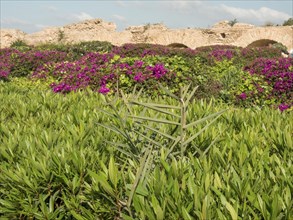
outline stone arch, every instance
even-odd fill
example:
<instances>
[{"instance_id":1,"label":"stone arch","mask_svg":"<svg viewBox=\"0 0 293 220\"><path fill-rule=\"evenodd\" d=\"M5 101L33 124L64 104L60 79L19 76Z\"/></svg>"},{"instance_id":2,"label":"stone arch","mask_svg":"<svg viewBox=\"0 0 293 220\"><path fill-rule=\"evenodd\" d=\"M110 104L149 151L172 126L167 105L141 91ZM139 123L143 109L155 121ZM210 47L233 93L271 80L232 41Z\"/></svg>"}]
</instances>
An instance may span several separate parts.
<instances>
[{"instance_id":1,"label":"stone arch","mask_svg":"<svg viewBox=\"0 0 293 220\"><path fill-rule=\"evenodd\" d=\"M293 28L289 27L261 27L257 28L253 28L249 30L242 34L239 38L235 40L235 45L238 46L245 47L253 45L263 45L271 42L275 42L283 44L287 49L288 50L293 47L293 42L292 38L293 34Z\"/></svg>"},{"instance_id":2,"label":"stone arch","mask_svg":"<svg viewBox=\"0 0 293 220\"><path fill-rule=\"evenodd\" d=\"M268 46L277 48L281 49L282 52L286 54L289 54L287 47L281 43L273 40L265 39L260 39L262 40L257 40L248 45L247 44L247 48L258 47L264 47Z\"/></svg>"},{"instance_id":3,"label":"stone arch","mask_svg":"<svg viewBox=\"0 0 293 220\"><path fill-rule=\"evenodd\" d=\"M277 41L268 39L262 39L254 41L246 46L249 48L254 47L260 47L269 46L273 44L278 43Z\"/></svg>"},{"instance_id":4,"label":"stone arch","mask_svg":"<svg viewBox=\"0 0 293 220\"><path fill-rule=\"evenodd\" d=\"M182 43L173 43L166 45L169 47L182 49L186 48L190 48L188 46Z\"/></svg>"}]
</instances>

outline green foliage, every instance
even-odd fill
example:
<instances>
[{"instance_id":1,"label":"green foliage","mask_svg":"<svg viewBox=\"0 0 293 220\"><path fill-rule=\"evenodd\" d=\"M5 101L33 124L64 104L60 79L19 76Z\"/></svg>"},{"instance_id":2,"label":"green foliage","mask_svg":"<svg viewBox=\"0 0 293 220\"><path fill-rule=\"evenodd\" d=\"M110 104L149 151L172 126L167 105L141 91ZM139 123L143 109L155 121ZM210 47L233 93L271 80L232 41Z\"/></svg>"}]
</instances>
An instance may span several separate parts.
<instances>
[{"instance_id":1,"label":"green foliage","mask_svg":"<svg viewBox=\"0 0 293 220\"><path fill-rule=\"evenodd\" d=\"M19 47L22 46L28 46L28 44L24 41L19 39L13 42L12 43L10 47L13 48Z\"/></svg>"},{"instance_id":2,"label":"green foliage","mask_svg":"<svg viewBox=\"0 0 293 220\"><path fill-rule=\"evenodd\" d=\"M144 93L142 94L147 94L149 96L155 97L164 93L160 89L158 85L158 81L165 87L173 93L178 95L180 92L180 88L186 85L190 84L194 87L199 87L194 95L197 98L206 98L217 97L221 88L218 79L215 78L213 74L210 74L210 69L206 64L204 59L200 57L188 58L181 57L176 55L171 57L161 56L147 56L142 58L136 57L132 57L120 58L113 63L114 66L117 63L126 63L129 65L134 65L136 61L141 61L145 64L142 66L153 66L158 63L164 64L164 67L169 70L169 74L167 78L156 80L148 80L139 83L133 80L133 76L136 72L129 74L120 69L117 73L119 76L119 90L122 90L126 93L131 93L135 85L137 89L144 88ZM109 74L114 71L110 68L105 68L100 71L111 71L107 73Z\"/></svg>"},{"instance_id":3,"label":"green foliage","mask_svg":"<svg viewBox=\"0 0 293 220\"><path fill-rule=\"evenodd\" d=\"M68 59L67 54L63 52L49 51L36 51L32 49L32 50L24 52L21 52L17 50L9 49L8 53L4 55L6 62L1 63L1 66L9 66L9 72L10 72L9 76L12 77L20 77L29 76L37 69L49 62L54 63L54 62L63 61ZM5 50L4 53L5 54Z\"/></svg>"},{"instance_id":4,"label":"green foliage","mask_svg":"<svg viewBox=\"0 0 293 220\"><path fill-rule=\"evenodd\" d=\"M277 48L281 50L283 52L288 53L287 48L286 46L281 43L275 43L271 46L274 48Z\"/></svg>"},{"instance_id":5,"label":"green foliage","mask_svg":"<svg viewBox=\"0 0 293 220\"><path fill-rule=\"evenodd\" d=\"M74 44L72 49L74 52L75 48L77 51L78 49L85 54L89 52L109 52L112 48L112 44L106 41L89 41L87 42L81 42L77 44Z\"/></svg>"},{"instance_id":6,"label":"green foliage","mask_svg":"<svg viewBox=\"0 0 293 220\"><path fill-rule=\"evenodd\" d=\"M250 64L258 57L276 58L281 56L281 50L284 50L284 46L280 44L275 44L274 47L254 48L240 48L233 46L221 45L217 45L202 47L195 50L174 50L161 45L141 44L127 44L121 47L112 47L111 43L105 42L93 41L91 42L83 42L76 44L48 44L40 45L25 53L12 52L11 58L9 54L6 59L10 62L10 67L5 67L7 62L3 62L4 68L9 69L9 76L4 78L7 80L13 77L20 77L29 75L38 69L37 75L55 78L55 83L57 86L62 83L75 88L76 85L83 85L79 69L84 70L82 74L91 79L89 83L85 82L84 84L97 92L101 87L101 82L105 80L105 87L110 90L109 94L113 94L121 90L126 93L131 93L135 85L139 89L144 87L145 95L154 97L162 94L158 86L158 81L171 92L179 95L180 88L191 83L193 87L198 87L194 96L197 98L219 98L228 103L245 104L240 100L235 98L247 89L252 93L256 93L247 87L255 82L261 85L259 89L265 89L265 93L261 94L252 100L249 104L277 104L272 100L263 100L270 90L263 78L259 77L252 80L252 77L242 72L243 67ZM103 55L113 57L110 61L99 61L99 69L97 72L95 61L90 61L90 56L97 56L94 54L88 54L92 52L101 52ZM147 69L157 64L162 65L169 72L163 77L153 77L153 72ZM48 60L50 63L54 57L50 60L44 52L66 52L66 57L53 61L57 64L47 64ZM65 71L53 71L63 66L67 66L67 61L72 62L73 66L79 66L75 70ZM135 62L143 62L143 66L139 67L135 66ZM141 80L134 79L140 75L144 75ZM132 67L123 67L124 63ZM63 64L58 62L64 60ZM157 53L161 55L153 55ZM38 61L39 57L43 57ZM7 75L7 71L3 74ZM243 85L239 84L241 81Z\"/></svg>"},{"instance_id":7,"label":"green foliage","mask_svg":"<svg viewBox=\"0 0 293 220\"><path fill-rule=\"evenodd\" d=\"M50 91L49 85L52 83L52 79L48 79L45 81L40 79L36 79L32 81L33 80L28 80L28 78L24 77L16 77L11 79L11 83L12 83L20 89L31 90L31 89L34 90L46 91Z\"/></svg>"},{"instance_id":8,"label":"green foliage","mask_svg":"<svg viewBox=\"0 0 293 220\"><path fill-rule=\"evenodd\" d=\"M93 52L109 52L112 48L112 44L108 42L104 41L88 41L86 42L82 42L73 44L69 44L60 42L56 44L51 43L49 44L41 44L36 46L35 49L37 50L44 51L42 50L56 51L67 52L69 57L73 60L79 59L79 58L88 53Z\"/></svg>"},{"instance_id":9,"label":"green foliage","mask_svg":"<svg viewBox=\"0 0 293 220\"><path fill-rule=\"evenodd\" d=\"M58 37L57 41L59 42L63 42L61 41L65 40L65 34L63 30L59 29L58 32Z\"/></svg>"},{"instance_id":10,"label":"green foliage","mask_svg":"<svg viewBox=\"0 0 293 220\"><path fill-rule=\"evenodd\" d=\"M268 21L264 23L264 27L272 27L276 25L272 22Z\"/></svg>"},{"instance_id":11,"label":"green foliage","mask_svg":"<svg viewBox=\"0 0 293 220\"><path fill-rule=\"evenodd\" d=\"M169 152L165 155L167 159L169 154L175 155L179 154L184 157L191 147L192 148L194 139L207 129L209 125L215 121L224 111L222 111L207 116L196 121L192 120L188 113L188 106L193 105L193 98L197 88L195 88L190 91L190 85L181 88L179 96L176 95L167 89L160 85L165 94L176 100L176 104L170 105L164 105L157 103L140 102L138 99L141 93L142 89L136 95L135 91L128 99L122 92L122 97L126 106L127 106L128 114L122 116L118 113L120 112L109 100L108 103L114 113L110 114L107 110L107 114L112 116L115 121L110 123L115 125L115 126L100 124L99 125L111 130L123 136L127 140L125 148L121 150L135 156L139 156L136 154L141 154L141 149L144 149L144 146L150 146L152 150L164 149L164 146L168 146L165 150ZM214 119L207 123L201 130L194 134L194 126L207 121L209 119ZM204 155L211 146L208 146L207 149L199 149L195 147L193 150L195 155ZM167 124L169 127L169 131L159 129L161 124ZM143 108L141 112L136 112L132 105L137 105ZM127 118L132 119L131 123L127 123ZM140 139L140 141L136 143L136 139ZM149 117L150 114L156 117ZM144 127L144 131L140 130Z\"/></svg>"},{"instance_id":12,"label":"green foliage","mask_svg":"<svg viewBox=\"0 0 293 220\"><path fill-rule=\"evenodd\" d=\"M213 76L211 78L216 79L219 85L219 86L216 94L213 95L228 103L235 103L235 97L240 94L239 91L242 91L242 87L248 85L243 83L243 80L247 80L247 77L250 78L250 74L238 68L237 66L233 65L233 61L231 60L222 60L224 61L216 62L215 65L210 67L209 70L209 74Z\"/></svg>"},{"instance_id":13,"label":"green foliage","mask_svg":"<svg viewBox=\"0 0 293 220\"><path fill-rule=\"evenodd\" d=\"M293 24L293 18L289 18L288 20L284 21L283 26L292 26Z\"/></svg>"},{"instance_id":14,"label":"green foliage","mask_svg":"<svg viewBox=\"0 0 293 220\"><path fill-rule=\"evenodd\" d=\"M0 216L4 219L166 219L292 219L293 208L292 197L292 164L293 152L292 131L293 112L281 112L265 107L261 109L229 109L210 125L211 118L188 128L187 135L197 134L209 124L208 129L200 133L191 143L181 157L180 148L172 148L171 143L166 142L175 126L167 123L159 123L127 116L144 116L155 120L159 118L170 121L174 118L171 114L178 114L184 106L182 101L171 98L148 99L139 97L125 96L110 103L117 112L112 112L105 105L104 96L88 91L73 93L63 96L36 88L24 86L25 82L17 83L12 81L6 83L0 82L0 146ZM227 107L225 104L194 100L187 105L186 124L203 119ZM115 130L120 136L106 130L100 125L123 126L127 129ZM131 154L129 139L141 150L138 154ZM134 136L127 138L122 135L130 133ZM98 111L97 106L105 112ZM134 127L138 130L128 130Z\"/></svg>"},{"instance_id":15,"label":"green foliage","mask_svg":"<svg viewBox=\"0 0 293 220\"><path fill-rule=\"evenodd\" d=\"M228 24L232 27L233 26L237 23L238 23L238 20L236 19L232 19L234 20L230 20Z\"/></svg>"},{"instance_id":16,"label":"green foliage","mask_svg":"<svg viewBox=\"0 0 293 220\"><path fill-rule=\"evenodd\" d=\"M45 44L40 44L35 46L35 50L44 51L55 51L68 52L70 50L70 46L69 44L61 43L56 43L58 44L52 43L43 43Z\"/></svg>"},{"instance_id":17,"label":"green foliage","mask_svg":"<svg viewBox=\"0 0 293 220\"><path fill-rule=\"evenodd\" d=\"M10 46L10 48L13 48L23 52L28 51L32 49L32 46L28 45L25 41L19 39L13 42L12 43Z\"/></svg>"},{"instance_id":18,"label":"green foliage","mask_svg":"<svg viewBox=\"0 0 293 220\"><path fill-rule=\"evenodd\" d=\"M168 88L172 92L177 94L180 90L180 86L187 82L190 82L192 75L192 69L190 63L185 59L181 57L177 56L170 57L158 56L147 56L142 58L136 57L131 57L121 58L116 55L110 63L110 66L105 68L101 71L105 75L115 72L119 76L119 82L116 82L119 90L122 90L126 93L131 93L136 86L137 89L144 88L144 93L153 97L161 94L158 84L159 81L163 86ZM147 66L154 66L159 63L159 64L163 64L165 68L169 70L169 72L165 78L161 79L148 79L142 82L138 82L133 79L134 75L138 73L143 71ZM142 60L143 64L141 68L133 68L133 71L130 75L125 69L115 69L115 71L110 67L117 65L117 63L127 64L134 67L136 62L141 62Z\"/></svg>"},{"instance_id":19,"label":"green foliage","mask_svg":"<svg viewBox=\"0 0 293 220\"><path fill-rule=\"evenodd\" d=\"M248 107L248 106L255 105L260 106L276 104L277 100L273 99L268 99L269 94L271 94L273 88L264 80L262 76L256 75L252 75L247 72L242 71L239 77L238 86L233 88L234 95L238 96L235 101L237 104ZM243 99L239 98L240 95L245 92L246 95L247 93L247 98Z\"/></svg>"},{"instance_id":20,"label":"green foliage","mask_svg":"<svg viewBox=\"0 0 293 220\"><path fill-rule=\"evenodd\" d=\"M249 48L247 47L242 50L240 56L235 59L234 58L234 63L239 66L243 68L244 66L248 65L258 58L278 58L282 57L281 50L278 46L276 47L272 47L266 46L268 47L255 47Z\"/></svg>"}]
</instances>

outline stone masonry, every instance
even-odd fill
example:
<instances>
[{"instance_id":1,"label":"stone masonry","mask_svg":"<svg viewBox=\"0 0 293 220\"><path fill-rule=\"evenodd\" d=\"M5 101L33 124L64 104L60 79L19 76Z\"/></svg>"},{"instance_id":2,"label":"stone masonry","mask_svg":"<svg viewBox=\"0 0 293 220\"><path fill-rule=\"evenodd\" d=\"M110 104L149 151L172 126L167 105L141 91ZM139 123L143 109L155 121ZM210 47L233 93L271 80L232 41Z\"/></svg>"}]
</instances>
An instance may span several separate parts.
<instances>
[{"instance_id":1,"label":"stone masonry","mask_svg":"<svg viewBox=\"0 0 293 220\"><path fill-rule=\"evenodd\" d=\"M19 39L33 45L44 43L75 43L83 41L91 41L95 40L102 41L108 41L115 45L121 45L127 43L148 43L165 45L176 44L181 44L190 48L194 49L198 47L212 45L232 45L244 47L251 45L256 42L260 45L270 42L279 42L286 46L288 50L293 49L293 26L283 26L261 27L257 27L250 24L237 23L231 27L228 21L222 21L216 24L210 29L193 28L179 29L170 29L162 24L153 24L137 26L132 26L120 32L116 31L116 25L111 22L107 22L100 19L94 19L68 25L61 27L51 27L35 33L28 34L16 29L0 29L0 48L9 47L11 43Z\"/></svg>"}]
</instances>

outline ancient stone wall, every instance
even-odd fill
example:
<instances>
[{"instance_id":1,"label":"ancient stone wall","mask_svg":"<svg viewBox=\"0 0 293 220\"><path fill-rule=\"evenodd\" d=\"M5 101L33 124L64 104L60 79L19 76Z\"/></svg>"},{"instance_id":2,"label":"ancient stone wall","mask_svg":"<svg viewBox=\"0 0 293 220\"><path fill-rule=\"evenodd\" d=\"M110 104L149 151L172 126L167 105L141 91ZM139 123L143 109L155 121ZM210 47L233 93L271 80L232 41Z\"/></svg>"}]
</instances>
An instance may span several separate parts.
<instances>
[{"instance_id":1,"label":"ancient stone wall","mask_svg":"<svg viewBox=\"0 0 293 220\"><path fill-rule=\"evenodd\" d=\"M216 24L211 29L202 29L198 28L190 29L170 29L162 24L158 24L135 26L130 27L120 32L116 31L116 25L111 22L107 22L100 19L94 19L59 27L51 27L35 33L27 34L21 31L12 29L0 29L1 39L0 43L1 48L10 46L12 42L18 39L23 40L30 44L34 45L42 43L56 43L60 42L67 43L74 43L84 41L91 41L95 40L102 41L108 41L115 45L121 45L125 43L149 43L167 45L175 43L183 44L192 49L197 47L217 44L221 45L226 44L244 47L258 40L269 40L281 43L286 46L288 50L293 49L293 26L263 27L256 27L250 24L237 23L231 27L228 21L222 21Z\"/></svg>"},{"instance_id":2,"label":"ancient stone wall","mask_svg":"<svg viewBox=\"0 0 293 220\"><path fill-rule=\"evenodd\" d=\"M9 45L17 40L25 40L27 34L19 30L15 29L0 29L0 48L11 46Z\"/></svg>"}]
</instances>

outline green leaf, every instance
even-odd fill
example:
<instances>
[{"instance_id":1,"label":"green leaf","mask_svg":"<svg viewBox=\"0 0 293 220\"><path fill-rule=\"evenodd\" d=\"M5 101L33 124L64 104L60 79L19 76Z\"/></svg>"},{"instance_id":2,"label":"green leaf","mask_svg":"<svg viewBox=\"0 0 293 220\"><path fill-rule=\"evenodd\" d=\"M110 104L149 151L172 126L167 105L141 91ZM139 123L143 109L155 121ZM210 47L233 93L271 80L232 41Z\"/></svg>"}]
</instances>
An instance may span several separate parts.
<instances>
[{"instance_id":1,"label":"green leaf","mask_svg":"<svg viewBox=\"0 0 293 220\"><path fill-rule=\"evenodd\" d=\"M113 188L111 186L107 181L106 177L101 174L98 174L90 170L89 169L89 174L91 177L95 182L100 184L103 190L105 190L105 192L107 192L110 196L115 197L115 193Z\"/></svg>"},{"instance_id":2,"label":"green leaf","mask_svg":"<svg viewBox=\"0 0 293 220\"><path fill-rule=\"evenodd\" d=\"M191 85L191 83L189 84L188 85L183 87L183 89L181 86L182 92L181 99L184 100L186 96Z\"/></svg>"},{"instance_id":3,"label":"green leaf","mask_svg":"<svg viewBox=\"0 0 293 220\"><path fill-rule=\"evenodd\" d=\"M182 137L178 136L170 148L171 149L167 152L165 157L167 158L172 152L174 149L178 144L180 142L181 138Z\"/></svg>"},{"instance_id":4,"label":"green leaf","mask_svg":"<svg viewBox=\"0 0 293 220\"><path fill-rule=\"evenodd\" d=\"M192 220L192 218L184 207L182 207L182 216L184 220Z\"/></svg>"},{"instance_id":5,"label":"green leaf","mask_svg":"<svg viewBox=\"0 0 293 220\"><path fill-rule=\"evenodd\" d=\"M153 145L160 147L161 148L165 147L164 146L160 144L160 143L149 137L138 131L135 130L133 131L139 135L139 137L142 137L149 141L150 143L155 144Z\"/></svg>"},{"instance_id":6,"label":"green leaf","mask_svg":"<svg viewBox=\"0 0 293 220\"><path fill-rule=\"evenodd\" d=\"M129 116L135 119L139 119L143 120L156 122L159 123L174 125L181 125L180 123L172 121L161 119L152 118L148 117L133 116Z\"/></svg>"},{"instance_id":7,"label":"green leaf","mask_svg":"<svg viewBox=\"0 0 293 220\"><path fill-rule=\"evenodd\" d=\"M132 217L127 215L124 213L122 213L122 218L125 220L134 220L134 218L132 218Z\"/></svg>"},{"instance_id":8,"label":"green leaf","mask_svg":"<svg viewBox=\"0 0 293 220\"><path fill-rule=\"evenodd\" d=\"M138 185L135 192L139 195L146 196L144 197L148 196L149 193L146 187L145 188L142 184L138 184Z\"/></svg>"},{"instance_id":9,"label":"green leaf","mask_svg":"<svg viewBox=\"0 0 293 220\"><path fill-rule=\"evenodd\" d=\"M236 212L232 205L228 202L226 200L225 206L228 210L233 220L237 220L238 218L238 217L237 210Z\"/></svg>"},{"instance_id":10,"label":"green leaf","mask_svg":"<svg viewBox=\"0 0 293 220\"><path fill-rule=\"evenodd\" d=\"M168 133L164 133L158 130L146 125L139 122L136 123L138 123L142 126L148 129L149 130L153 131L159 134L160 134L160 135L175 141L176 139L176 138L172 136L167 134Z\"/></svg>"},{"instance_id":11,"label":"green leaf","mask_svg":"<svg viewBox=\"0 0 293 220\"><path fill-rule=\"evenodd\" d=\"M152 195L152 206L156 215L157 218L155 219L160 220L164 220L164 212L160 206L158 201L154 195Z\"/></svg>"},{"instance_id":12,"label":"green leaf","mask_svg":"<svg viewBox=\"0 0 293 220\"><path fill-rule=\"evenodd\" d=\"M214 179L214 186L217 188L222 188L222 184L221 179L218 174L219 173L215 172Z\"/></svg>"},{"instance_id":13,"label":"green leaf","mask_svg":"<svg viewBox=\"0 0 293 220\"><path fill-rule=\"evenodd\" d=\"M163 108L172 109L176 109L180 110L181 108L178 106L173 105L169 105L157 103L153 103L147 102L147 105L150 106L158 108ZM142 102L132 101L130 102L133 103L131 102L135 103L140 103Z\"/></svg>"},{"instance_id":14,"label":"green leaf","mask_svg":"<svg viewBox=\"0 0 293 220\"><path fill-rule=\"evenodd\" d=\"M159 87L168 95L173 98L177 100L180 100L180 98L175 95L170 91L159 83Z\"/></svg>"},{"instance_id":15,"label":"green leaf","mask_svg":"<svg viewBox=\"0 0 293 220\"><path fill-rule=\"evenodd\" d=\"M218 116L206 125L198 132L191 137L186 140L183 144L184 145L186 145L192 141L198 136L202 133L213 123L220 117L220 115Z\"/></svg>"},{"instance_id":16,"label":"green leaf","mask_svg":"<svg viewBox=\"0 0 293 220\"><path fill-rule=\"evenodd\" d=\"M183 127L186 128L186 129L190 127L194 126L207 120L216 116L218 116L222 114L226 111L228 110L226 109L224 110L223 110L219 112L212 114L209 115L196 121L186 125L186 126Z\"/></svg>"},{"instance_id":17,"label":"green leaf","mask_svg":"<svg viewBox=\"0 0 293 220\"><path fill-rule=\"evenodd\" d=\"M185 100L186 105L189 105L189 103L191 99L194 95L195 91L199 88L197 87L199 86L195 87L189 95L186 101Z\"/></svg>"},{"instance_id":18,"label":"green leaf","mask_svg":"<svg viewBox=\"0 0 293 220\"><path fill-rule=\"evenodd\" d=\"M201 215L202 213L202 219L208 219L208 213L207 209L209 204L208 201L208 195L206 195L203 201L202 206L202 210Z\"/></svg>"},{"instance_id":19,"label":"green leaf","mask_svg":"<svg viewBox=\"0 0 293 220\"><path fill-rule=\"evenodd\" d=\"M117 189L118 179L118 170L116 166L115 165L114 159L112 155L110 158L109 165L109 177L111 182L115 188L116 189Z\"/></svg>"},{"instance_id":20,"label":"green leaf","mask_svg":"<svg viewBox=\"0 0 293 220\"><path fill-rule=\"evenodd\" d=\"M144 176L142 175L144 172L145 167L149 166L150 165L146 162L148 161L148 157L150 157L151 152L152 151L148 148L145 152L143 157L141 158L140 162L140 166L136 174L136 176L130 192L129 197L127 203L127 207L129 208L132 202L132 199L135 192L137 188L139 181L143 180L144 178Z\"/></svg>"},{"instance_id":21,"label":"green leaf","mask_svg":"<svg viewBox=\"0 0 293 220\"><path fill-rule=\"evenodd\" d=\"M72 214L75 219L80 220L85 220L87 219L78 214L73 210L70 210L71 215Z\"/></svg>"},{"instance_id":22,"label":"green leaf","mask_svg":"<svg viewBox=\"0 0 293 220\"><path fill-rule=\"evenodd\" d=\"M114 132L118 134L120 134L124 137L127 138L127 137L124 132L123 132L118 128L115 126L110 126L103 124L99 123L95 123L97 124Z\"/></svg>"},{"instance_id":23,"label":"green leaf","mask_svg":"<svg viewBox=\"0 0 293 220\"><path fill-rule=\"evenodd\" d=\"M157 111L155 112L159 112L169 115L179 118L180 118L180 115L175 114L171 112L167 111L157 107L154 105L148 103L144 103L132 101L131 103L138 105L143 106L150 109Z\"/></svg>"}]
</instances>

